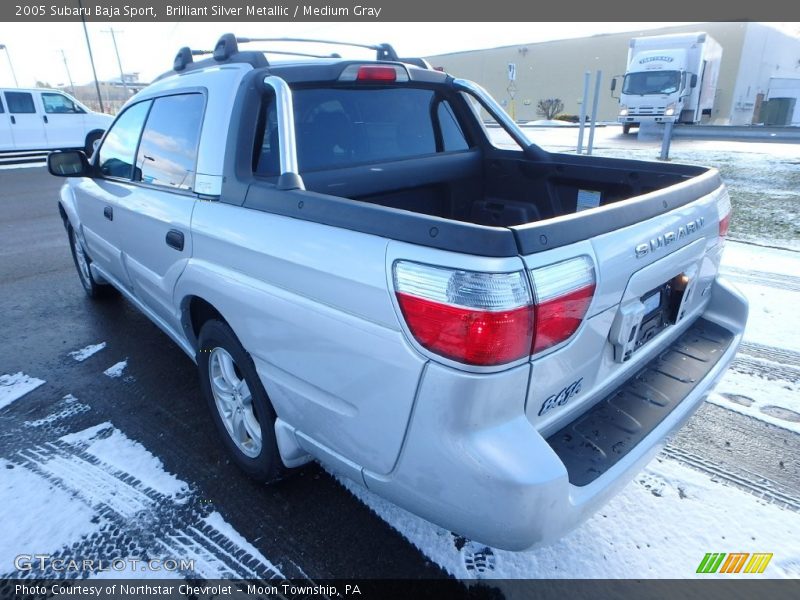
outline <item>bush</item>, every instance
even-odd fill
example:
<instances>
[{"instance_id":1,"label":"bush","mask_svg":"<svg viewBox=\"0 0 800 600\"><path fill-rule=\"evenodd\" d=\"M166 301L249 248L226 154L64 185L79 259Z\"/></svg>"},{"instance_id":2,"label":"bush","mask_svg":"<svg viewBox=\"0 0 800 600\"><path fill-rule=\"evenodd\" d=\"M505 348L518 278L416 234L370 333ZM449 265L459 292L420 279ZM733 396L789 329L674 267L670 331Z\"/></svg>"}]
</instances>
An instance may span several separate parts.
<instances>
[{"instance_id":1,"label":"bush","mask_svg":"<svg viewBox=\"0 0 800 600\"><path fill-rule=\"evenodd\" d=\"M551 120L564 109L564 105L563 100L556 98L539 100L537 104L537 113L546 119Z\"/></svg>"}]
</instances>

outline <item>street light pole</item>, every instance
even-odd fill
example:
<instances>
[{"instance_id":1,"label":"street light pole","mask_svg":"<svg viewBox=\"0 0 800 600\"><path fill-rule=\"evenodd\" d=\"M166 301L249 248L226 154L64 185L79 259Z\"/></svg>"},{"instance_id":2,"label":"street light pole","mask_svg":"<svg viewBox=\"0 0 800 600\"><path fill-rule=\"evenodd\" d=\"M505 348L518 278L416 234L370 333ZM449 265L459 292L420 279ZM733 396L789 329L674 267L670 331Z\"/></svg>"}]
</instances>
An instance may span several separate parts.
<instances>
[{"instance_id":1,"label":"street light pole","mask_svg":"<svg viewBox=\"0 0 800 600\"><path fill-rule=\"evenodd\" d=\"M121 82L125 90L126 101L130 94L129 90L121 63L120 55L119 53L115 35L115 30L111 26L109 30L103 30L103 32L111 34L113 44L120 72Z\"/></svg>"},{"instance_id":2,"label":"street light pole","mask_svg":"<svg viewBox=\"0 0 800 600\"><path fill-rule=\"evenodd\" d=\"M18 81L15 73L8 48L5 44L0 44L0 50L5 50L6 52L7 58L10 68L16 87L19 87Z\"/></svg>"},{"instance_id":3,"label":"street light pole","mask_svg":"<svg viewBox=\"0 0 800 600\"><path fill-rule=\"evenodd\" d=\"M74 96L75 92L74 85L68 65L66 57L63 49L60 50L68 78L70 85L71 92Z\"/></svg>"},{"instance_id":4,"label":"street light pole","mask_svg":"<svg viewBox=\"0 0 800 600\"><path fill-rule=\"evenodd\" d=\"M81 11L81 18L91 65L99 104L100 112L105 112L99 84L96 71L87 27L82 5L82 0L78 0L78 4Z\"/></svg>"}]
</instances>

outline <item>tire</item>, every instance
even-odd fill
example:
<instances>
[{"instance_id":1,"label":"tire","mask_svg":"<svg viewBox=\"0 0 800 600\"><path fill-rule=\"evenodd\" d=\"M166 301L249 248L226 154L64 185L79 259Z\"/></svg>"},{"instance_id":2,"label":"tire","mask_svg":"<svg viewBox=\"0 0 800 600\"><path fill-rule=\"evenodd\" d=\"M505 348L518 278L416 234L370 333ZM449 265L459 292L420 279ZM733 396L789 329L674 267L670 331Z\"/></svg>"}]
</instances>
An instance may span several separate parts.
<instances>
[{"instance_id":1,"label":"tire","mask_svg":"<svg viewBox=\"0 0 800 600\"><path fill-rule=\"evenodd\" d=\"M251 477L261 482L270 483L280 479L289 471L283 464L278 450L274 427L276 417L270 401L257 374L253 361L228 325L220 320L210 319L202 326L199 337L199 348L197 359L201 388L223 444L238 466Z\"/></svg>"},{"instance_id":2,"label":"tire","mask_svg":"<svg viewBox=\"0 0 800 600\"><path fill-rule=\"evenodd\" d=\"M94 143L102 138L103 132L95 131L88 134L86 140L84 150L86 157L90 159L94 151Z\"/></svg>"},{"instance_id":3,"label":"tire","mask_svg":"<svg viewBox=\"0 0 800 600\"><path fill-rule=\"evenodd\" d=\"M114 295L115 289L109 284L102 284L96 281L92 273L90 267L92 261L75 234L72 227L68 226L67 232L72 256L81 283L84 290L89 297L93 299L105 298Z\"/></svg>"}]
</instances>

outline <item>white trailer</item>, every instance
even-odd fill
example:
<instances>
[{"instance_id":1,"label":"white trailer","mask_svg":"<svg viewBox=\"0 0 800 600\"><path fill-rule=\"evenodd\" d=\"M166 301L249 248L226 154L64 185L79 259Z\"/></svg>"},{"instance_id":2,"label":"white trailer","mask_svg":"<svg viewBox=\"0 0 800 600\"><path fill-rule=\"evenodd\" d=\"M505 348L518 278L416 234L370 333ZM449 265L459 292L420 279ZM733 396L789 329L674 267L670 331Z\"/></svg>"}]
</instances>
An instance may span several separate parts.
<instances>
[{"instance_id":1,"label":"white trailer","mask_svg":"<svg viewBox=\"0 0 800 600\"><path fill-rule=\"evenodd\" d=\"M619 97L620 105L618 121L623 124L623 130L626 134L631 127L647 122L697 123L705 118L710 118L714 103L723 47L705 32L693 33L633 38L630 42L627 67ZM612 94L616 87L616 77L612 82Z\"/></svg>"}]
</instances>

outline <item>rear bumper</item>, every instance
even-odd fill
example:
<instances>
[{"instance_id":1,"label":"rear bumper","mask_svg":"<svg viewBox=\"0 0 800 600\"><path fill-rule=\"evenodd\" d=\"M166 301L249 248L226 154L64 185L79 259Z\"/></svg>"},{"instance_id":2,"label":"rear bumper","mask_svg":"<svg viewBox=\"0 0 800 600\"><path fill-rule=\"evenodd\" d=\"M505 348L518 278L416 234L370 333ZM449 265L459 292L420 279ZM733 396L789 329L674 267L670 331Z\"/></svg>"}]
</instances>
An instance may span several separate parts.
<instances>
[{"instance_id":1,"label":"rear bumper","mask_svg":"<svg viewBox=\"0 0 800 600\"><path fill-rule=\"evenodd\" d=\"M717 278L706 312L643 370L550 438L544 439L525 416L524 405L530 367L525 365L494 375L469 375L431 364L426 368L401 456L389 475L362 474L368 487L397 504L444 527L475 540L503 549L520 550L556 539L584 520L619 490L659 451L665 439L694 413L733 359L741 340L747 317L747 301L734 288ZM663 386L654 378L646 383L656 389L649 400L638 398L643 406L638 416L639 429L629 420L632 404L620 411L608 399L631 391L625 387L642 384L637 380L648 370L672 372ZM597 437L582 435L578 444L565 440L570 428L572 434L598 429ZM687 346L693 335L704 341L693 351ZM671 358L687 364L665 364L671 351L679 355Z\"/></svg>"}]
</instances>

